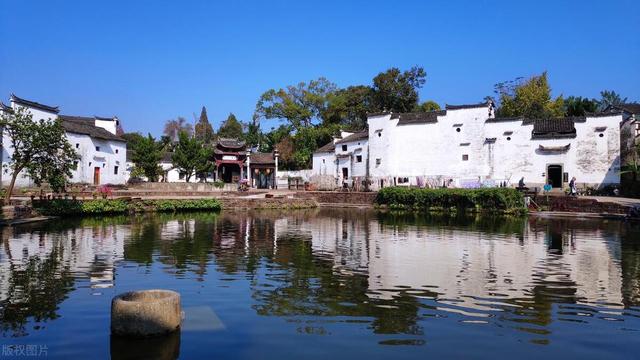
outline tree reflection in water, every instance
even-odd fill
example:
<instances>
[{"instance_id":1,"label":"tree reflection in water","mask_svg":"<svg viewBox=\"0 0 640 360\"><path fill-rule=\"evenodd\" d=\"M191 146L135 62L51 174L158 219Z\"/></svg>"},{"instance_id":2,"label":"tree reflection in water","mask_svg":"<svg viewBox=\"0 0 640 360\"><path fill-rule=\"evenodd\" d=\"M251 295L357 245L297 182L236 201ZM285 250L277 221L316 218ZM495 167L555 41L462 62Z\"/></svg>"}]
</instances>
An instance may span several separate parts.
<instances>
[{"instance_id":1,"label":"tree reflection in water","mask_svg":"<svg viewBox=\"0 0 640 360\"><path fill-rule=\"evenodd\" d=\"M247 279L255 313L261 316L283 317L287 322L299 323L298 332L320 335L329 333L328 324L335 322L363 324L374 334L406 334L408 338L386 341L390 344L423 344L421 337L431 319L452 318L458 321L491 322L532 336L531 342L548 343L549 326L556 321L585 321L584 313L596 313L601 306L618 309L636 307L640 304L640 233L637 227L618 222L579 221L469 216L433 216L354 210L306 210L290 212L271 211L182 214L147 214L142 216L59 221L43 225L10 229L3 232L0 259L0 321L4 335L26 335L29 321L37 327L58 316L59 305L72 291L78 279L88 279L93 288L117 286L115 271L123 261L148 273L155 271L153 264L160 264L164 276L191 279L208 285L208 274L219 274L223 280Z\"/></svg>"}]
</instances>

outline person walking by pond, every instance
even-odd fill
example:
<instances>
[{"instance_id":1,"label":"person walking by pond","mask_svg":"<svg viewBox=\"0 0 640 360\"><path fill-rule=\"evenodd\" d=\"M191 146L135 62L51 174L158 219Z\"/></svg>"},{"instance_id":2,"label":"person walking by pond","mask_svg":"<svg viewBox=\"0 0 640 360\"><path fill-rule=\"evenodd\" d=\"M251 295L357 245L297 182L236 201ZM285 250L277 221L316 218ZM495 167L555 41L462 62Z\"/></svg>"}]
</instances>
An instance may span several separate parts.
<instances>
[{"instance_id":1,"label":"person walking by pond","mask_svg":"<svg viewBox=\"0 0 640 360\"><path fill-rule=\"evenodd\" d=\"M570 196L577 196L576 179L577 178L573 177L572 178L569 184L570 192Z\"/></svg>"}]
</instances>

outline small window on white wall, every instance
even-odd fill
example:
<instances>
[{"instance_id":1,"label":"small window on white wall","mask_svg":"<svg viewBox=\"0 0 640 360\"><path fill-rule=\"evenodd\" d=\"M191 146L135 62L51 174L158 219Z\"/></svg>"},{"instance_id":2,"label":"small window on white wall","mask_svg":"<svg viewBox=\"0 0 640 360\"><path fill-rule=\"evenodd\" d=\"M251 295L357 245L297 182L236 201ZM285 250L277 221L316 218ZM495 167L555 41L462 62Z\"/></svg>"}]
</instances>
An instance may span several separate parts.
<instances>
[{"instance_id":1,"label":"small window on white wall","mask_svg":"<svg viewBox=\"0 0 640 360\"><path fill-rule=\"evenodd\" d=\"M78 143L75 144L76 149L78 149L80 144Z\"/></svg>"},{"instance_id":2,"label":"small window on white wall","mask_svg":"<svg viewBox=\"0 0 640 360\"><path fill-rule=\"evenodd\" d=\"M118 154L119 153L119 149L115 149L115 153Z\"/></svg>"},{"instance_id":3,"label":"small window on white wall","mask_svg":"<svg viewBox=\"0 0 640 360\"><path fill-rule=\"evenodd\" d=\"M96 151L100 151L100 146L96 146L95 149Z\"/></svg>"},{"instance_id":4,"label":"small window on white wall","mask_svg":"<svg viewBox=\"0 0 640 360\"><path fill-rule=\"evenodd\" d=\"M362 161L362 155L357 155L356 158L356 162L361 163Z\"/></svg>"},{"instance_id":5,"label":"small window on white wall","mask_svg":"<svg viewBox=\"0 0 640 360\"><path fill-rule=\"evenodd\" d=\"M381 158L377 158L376 161L376 166L382 165L381 164Z\"/></svg>"},{"instance_id":6,"label":"small window on white wall","mask_svg":"<svg viewBox=\"0 0 640 360\"><path fill-rule=\"evenodd\" d=\"M462 160L464 161L468 161L469 157L469 155L467 154L463 154L462 156Z\"/></svg>"},{"instance_id":7,"label":"small window on white wall","mask_svg":"<svg viewBox=\"0 0 640 360\"><path fill-rule=\"evenodd\" d=\"M119 166L118 168L118 166L114 166L114 175L117 175L118 173Z\"/></svg>"},{"instance_id":8,"label":"small window on white wall","mask_svg":"<svg viewBox=\"0 0 640 360\"><path fill-rule=\"evenodd\" d=\"M347 145L342 145L342 151L347 151Z\"/></svg>"}]
</instances>

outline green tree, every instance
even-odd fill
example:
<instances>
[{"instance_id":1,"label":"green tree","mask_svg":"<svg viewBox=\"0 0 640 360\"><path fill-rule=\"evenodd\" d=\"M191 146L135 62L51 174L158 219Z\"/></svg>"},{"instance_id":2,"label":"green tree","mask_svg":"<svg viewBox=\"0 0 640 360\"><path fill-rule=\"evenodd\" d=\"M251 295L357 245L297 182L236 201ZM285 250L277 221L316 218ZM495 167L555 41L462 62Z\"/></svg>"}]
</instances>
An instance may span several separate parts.
<instances>
[{"instance_id":1,"label":"green tree","mask_svg":"<svg viewBox=\"0 0 640 360\"><path fill-rule=\"evenodd\" d=\"M209 143L212 141L214 134L213 129L208 119L206 109L203 105L201 112L198 123L195 126L195 137L199 140L205 143Z\"/></svg>"},{"instance_id":2,"label":"green tree","mask_svg":"<svg viewBox=\"0 0 640 360\"><path fill-rule=\"evenodd\" d=\"M408 70L403 72L394 67L380 73L373 78L373 86L372 91L373 107L378 111L409 112L413 110L418 104L419 98L418 91L426 82L426 71L421 67L415 66Z\"/></svg>"},{"instance_id":3,"label":"green tree","mask_svg":"<svg viewBox=\"0 0 640 360\"><path fill-rule=\"evenodd\" d=\"M218 132L218 136L222 138L227 138L242 139L243 135L243 128L241 123L237 119L233 113L230 113L227 119L222 123Z\"/></svg>"},{"instance_id":4,"label":"green tree","mask_svg":"<svg viewBox=\"0 0 640 360\"><path fill-rule=\"evenodd\" d=\"M311 126L314 121L317 123L321 115L326 111L329 101L329 97L337 88L335 84L324 78L320 78L307 83L301 82L295 86L287 86L286 89L271 89L262 94L257 103L254 114L254 121L258 121L261 119L272 119L285 120L296 130L305 127Z\"/></svg>"},{"instance_id":5,"label":"green tree","mask_svg":"<svg viewBox=\"0 0 640 360\"><path fill-rule=\"evenodd\" d=\"M66 137L66 133L59 119L33 121L31 113L24 108L19 108L10 113L3 114L0 123L13 148L13 152L7 166L12 172L11 180L5 196L6 202L10 199L17 177L21 171L25 171L36 185L40 186L42 182L49 182L55 192L63 189L67 181L71 176L71 171L73 164L79 157Z\"/></svg>"},{"instance_id":6,"label":"green tree","mask_svg":"<svg viewBox=\"0 0 640 360\"><path fill-rule=\"evenodd\" d=\"M341 124L345 130L361 130L367 127L367 114L374 111L372 100L373 91L369 86L360 85L356 86L350 86L345 89L339 89L328 96L328 105L322 116L323 120L323 124Z\"/></svg>"},{"instance_id":7,"label":"green tree","mask_svg":"<svg viewBox=\"0 0 640 360\"><path fill-rule=\"evenodd\" d=\"M190 137L186 132L181 132L179 135L179 140L174 150L172 157L172 163L175 168L185 175L186 182L189 182L192 176L195 175L198 170L203 170L203 165L210 161L210 153L204 148L203 143L194 137Z\"/></svg>"},{"instance_id":8,"label":"green tree","mask_svg":"<svg viewBox=\"0 0 640 360\"><path fill-rule=\"evenodd\" d=\"M598 111L598 105L599 107L598 100L579 97L570 96L564 100L565 116L583 116L589 113L593 113Z\"/></svg>"},{"instance_id":9,"label":"green tree","mask_svg":"<svg viewBox=\"0 0 640 360\"><path fill-rule=\"evenodd\" d=\"M137 170L142 172L147 177L149 181L157 181L160 171L158 165L159 161L162 159L164 151L164 144L157 142L149 133L147 137L141 137L138 142L133 145L131 156L132 160Z\"/></svg>"},{"instance_id":10,"label":"green tree","mask_svg":"<svg viewBox=\"0 0 640 360\"><path fill-rule=\"evenodd\" d=\"M215 164L213 160L214 152L212 148L207 144L202 144L199 157L200 160L196 166L195 173L202 181L206 182L208 177L215 169Z\"/></svg>"},{"instance_id":11,"label":"green tree","mask_svg":"<svg viewBox=\"0 0 640 360\"><path fill-rule=\"evenodd\" d=\"M524 81L520 77L513 81L500 83L495 85L495 92L500 96L500 106L497 112L498 116L511 117L521 116L529 118L543 118L560 117L564 115L564 101L561 95L554 100L551 97L551 89L548 83L547 77L547 73L543 72L540 76L534 76Z\"/></svg>"},{"instance_id":12,"label":"green tree","mask_svg":"<svg viewBox=\"0 0 640 360\"><path fill-rule=\"evenodd\" d=\"M263 141L263 135L260 129L259 124L253 122L251 123L245 124L246 132L244 135L244 139L248 146L251 147L255 146L260 148Z\"/></svg>"},{"instance_id":13,"label":"green tree","mask_svg":"<svg viewBox=\"0 0 640 360\"><path fill-rule=\"evenodd\" d=\"M427 112L439 110L441 109L439 105L435 101L429 100L422 103L415 108L414 111L419 112Z\"/></svg>"},{"instance_id":14,"label":"green tree","mask_svg":"<svg viewBox=\"0 0 640 360\"><path fill-rule=\"evenodd\" d=\"M640 179L640 143L633 150L632 154L625 164L621 168L620 174L632 174L632 180L634 184Z\"/></svg>"},{"instance_id":15,"label":"green tree","mask_svg":"<svg viewBox=\"0 0 640 360\"><path fill-rule=\"evenodd\" d=\"M277 148L279 149L278 144L279 143L286 138L290 138L291 131L291 127L287 125L281 125L277 128L272 128L270 132L266 133L263 137L263 141L260 148L260 151L265 152L271 152Z\"/></svg>"},{"instance_id":16,"label":"green tree","mask_svg":"<svg viewBox=\"0 0 640 360\"><path fill-rule=\"evenodd\" d=\"M186 132L190 137L193 133L193 129L192 124L188 123L186 119L182 117L175 118L177 119L168 120L165 124L163 134L168 137L174 142L178 141L179 135L182 132Z\"/></svg>"},{"instance_id":17,"label":"green tree","mask_svg":"<svg viewBox=\"0 0 640 360\"><path fill-rule=\"evenodd\" d=\"M129 150L134 148L136 144L144 138L145 137L138 132L134 132L130 133L125 133L119 136L122 138L127 142L127 149Z\"/></svg>"},{"instance_id":18,"label":"green tree","mask_svg":"<svg viewBox=\"0 0 640 360\"><path fill-rule=\"evenodd\" d=\"M619 94L612 90L605 90L600 92L601 98L598 102L598 106L599 106L598 110L603 111L609 106L613 106L625 104L627 101L627 97L624 98Z\"/></svg>"},{"instance_id":19,"label":"green tree","mask_svg":"<svg viewBox=\"0 0 640 360\"><path fill-rule=\"evenodd\" d=\"M334 135L339 133L340 126L336 124L330 126L316 127L309 127L301 129L297 132L293 138L293 148L294 152L293 157L294 169L307 169L311 167L313 153L316 149L332 140Z\"/></svg>"}]
</instances>

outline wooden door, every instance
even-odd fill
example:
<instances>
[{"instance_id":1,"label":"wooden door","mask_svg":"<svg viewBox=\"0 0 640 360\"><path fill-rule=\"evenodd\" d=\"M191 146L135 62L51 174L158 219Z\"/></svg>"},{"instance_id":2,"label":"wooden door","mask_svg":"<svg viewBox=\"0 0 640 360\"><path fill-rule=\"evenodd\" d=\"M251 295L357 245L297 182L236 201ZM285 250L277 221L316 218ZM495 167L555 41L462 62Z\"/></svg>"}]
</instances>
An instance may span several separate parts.
<instances>
[{"instance_id":1,"label":"wooden door","mask_svg":"<svg viewBox=\"0 0 640 360\"><path fill-rule=\"evenodd\" d=\"M100 167L95 167L94 170L94 185L99 185L100 183Z\"/></svg>"}]
</instances>

